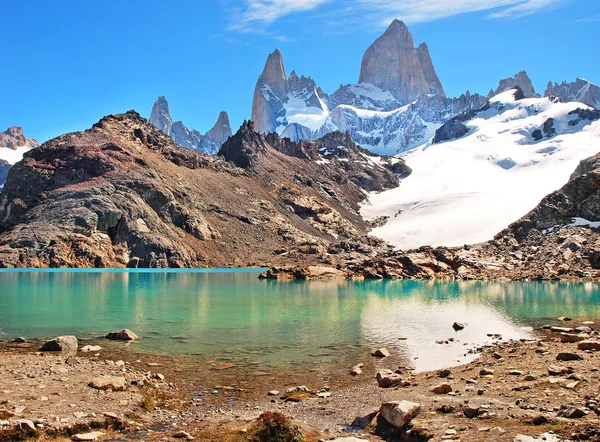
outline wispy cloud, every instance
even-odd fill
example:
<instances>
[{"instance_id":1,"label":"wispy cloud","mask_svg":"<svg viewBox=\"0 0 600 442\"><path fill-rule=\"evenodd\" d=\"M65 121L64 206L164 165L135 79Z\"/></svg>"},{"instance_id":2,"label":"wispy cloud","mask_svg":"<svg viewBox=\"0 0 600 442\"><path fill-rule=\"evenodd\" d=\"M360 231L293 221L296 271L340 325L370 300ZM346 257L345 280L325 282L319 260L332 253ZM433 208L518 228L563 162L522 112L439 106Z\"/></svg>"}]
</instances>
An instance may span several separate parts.
<instances>
[{"instance_id":1,"label":"wispy cloud","mask_svg":"<svg viewBox=\"0 0 600 442\"><path fill-rule=\"evenodd\" d=\"M577 20L579 22L589 23L600 22L600 14L598 14L591 16L587 17Z\"/></svg>"},{"instance_id":2,"label":"wispy cloud","mask_svg":"<svg viewBox=\"0 0 600 442\"><path fill-rule=\"evenodd\" d=\"M429 22L461 14L472 12L490 11L489 18L516 18L536 13L558 5L564 0L234 0L235 6L230 8L231 15L230 30L245 32L255 32L264 33L267 26L282 18L300 12L317 11L325 6L334 5L341 19L345 19L349 15L360 15L363 20L367 18L381 25L388 25L392 19L397 18L409 23Z\"/></svg>"},{"instance_id":3,"label":"wispy cloud","mask_svg":"<svg viewBox=\"0 0 600 442\"><path fill-rule=\"evenodd\" d=\"M244 31L248 31L253 29L264 30L265 26L270 24L285 16L300 12L310 11L330 1L331 0L243 0L243 6L234 8L233 20L230 24L229 28L233 30Z\"/></svg>"}]
</instances>

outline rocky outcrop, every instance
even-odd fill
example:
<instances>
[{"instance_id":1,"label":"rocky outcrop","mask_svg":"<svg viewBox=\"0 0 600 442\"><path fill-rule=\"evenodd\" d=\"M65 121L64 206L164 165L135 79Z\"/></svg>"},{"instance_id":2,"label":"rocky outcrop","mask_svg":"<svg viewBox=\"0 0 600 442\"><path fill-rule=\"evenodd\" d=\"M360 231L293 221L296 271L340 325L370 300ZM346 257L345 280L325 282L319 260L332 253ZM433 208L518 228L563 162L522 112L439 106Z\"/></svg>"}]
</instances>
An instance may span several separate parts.
<instances>
[{"instance_id":1,"label":"rocky outcrop","mask_svg":"<svg viewBox=\"0 0 600 442\"><path fill-rule=\"evenodd\" d=\"M445 141L456 139L462 137L468 133L469 129L461 122L454 118L449 120L437 130L436 130L434 138L434 143L439 143Z\"/></svg>"},{"instance_id":2,"label":"rocky outcrop","mask_svg":"<svg viewBox=\"0 0 600 442\"><path fill-rule=\"evenodd\" d=\"M363 57L359 79L359 83L370 83L385 91L389 91L393 97L402 104L410 103L416 98L423 95L434 94L444 95L444 91L431 62L427 45L424 44L415 49L413 37L406 25L398 20L394 20L385 33L374 42L367 50Z\"/></svg>"},{"instance_id":3,"label":"rocky outcrop","mask_svg":"<svg viewBox=\"0 0 600 442\"><path fill-rule=\"evenodd\" d=\"M0 132L0 148L6 148L14 150L20 147L34 148L39 146L39 142L34 139L26 138L23 133L23 127L14 126L9 128L4 132Z\"/></svg>"},{"instance_id":4,"label":"rocky outcrop","mask_svg":"<svg viewBox=\"0 0 600 442\"><path fill-rule=\"evenodd\" d=\"M0 189L4 184L8 175L8 171L13 166L5 160L0 160Z\"/></svg>"},{"instance_id":5,"label":"rocky outcrop","mask_svg":"<svg viewBox=\"0 0 600 442\"><path fill-rule=\"evenodd\" d=\"M389 167L368 165L369 161L386 162L376 157L365 158L364 171L353 169L352 176L336 161L315 161L291 154L298 147L282 147L287 141L273 142L279 150L272 146L247 123L224 144L223 154L226 158L207 155L177 146L172 139L134 112L105 117L87 131L63 135L25 154L24 159L11 169L0 197L0 267L230 267L288 263L300 266L310 264L336 265L345 255L328 256L326 252L331 244L341 241L371 244L370 255L374 255L382 244L365 239L368 227L357 212L365 194L363 186L397 187L398 181ZM318 152L318 146L306 149Z\"/></svg>"},{"instance_id":6,"label":"rocky outcrop","mask_svg":"<svg viewBox=\"0 0 600 442\"><path fill-rule=\"evenodd\" d=\"M215 125L205 136L196 130L190 130L181 121L173 122L169 109L169 105L165 97L161 96L156 101L152 109L149 122L156 127L169 136L180 146L193 149L203 153L211 154L212 155L216 154L222 145L227 139L232 134L227 113L222 110Z\"/></svg>"},{"instance_id":7,"label":"rocky outcrop","mask_svg":"<svg viewBox=\"0 0 600 442\"><path fill-rule=\"evenodd\" d=\"M498 86L494 93L496 95L507 91L516 87L519 87L522 91L525 98L538 98L541 96L536 93L532 84L532 81L524 70L522 70L513 77L507 78L500 81Z\"/></svg>"},{"instance_id":8,"label":"rocky outcrop","mask_svg":"<svg viewBox=\"0 0 600 442\"><path fill-rule=\"evenodd\" d=\"M573 101L583 103L600 110L600 87L584 79L577 78L575 82L568 83L564 81L561 84L549 82L546 90L544 94L546 96L554 96L559 98L563 102L569 102Z\"/></svg>"}]
</instances>

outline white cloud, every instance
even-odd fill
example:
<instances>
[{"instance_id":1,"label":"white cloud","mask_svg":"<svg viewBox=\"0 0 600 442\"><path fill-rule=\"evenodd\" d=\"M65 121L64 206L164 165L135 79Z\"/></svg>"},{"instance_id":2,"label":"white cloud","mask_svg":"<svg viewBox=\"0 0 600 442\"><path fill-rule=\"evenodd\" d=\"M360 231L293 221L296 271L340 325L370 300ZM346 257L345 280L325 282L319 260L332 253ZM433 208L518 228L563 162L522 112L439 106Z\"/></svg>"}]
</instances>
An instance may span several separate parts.
<instances>
[{"instance_id":1,"label":"white cloud","mask_svg":"<svg viewBox=\"0 0 600 442\"><path fill-rule=\"evenodd\" d=\"M233 21L230 26L230 29L247 31L254 27L257 27L262 30L264 26L272 23L276 21L280 18L294 13L308 11L312 10L331 0L244 0L244 5L240 8L236 8L236 13Z\"/></svg>"},{"instance_id":2,"label":"white cloud","mask_svg":"<svg viewBox=\"0 0 600 442\"><path fill-rule=\"evenodd\" d=\"M264 28L281 18L295 13L315 10L326 4L335 4L341 19L348 16L359 15L365 20L374 21L387 26L395 17L409 23L429 22L453 16L471 12L496 10L490 13L489 18L516 18L535 13L559 4L562 0L241 0L241 6L235 7L230 30L264 32Z\"/></svg>"},{"instance_id":3,"label":"white cloud","mask_svg":"<svg viewBox=\"0 0 600 442\"><path fill-rule=\"evenodd\" d=\"M382 22L387 24L396 17L408 23L428 22L466 13L502 8L500 11L490 14L489 18L514 17L532 14L552 5L557 4L563 0L399 0L395 1L383 0L356 0L366 9L379 15Z\"/></svg>"}]
</instances>

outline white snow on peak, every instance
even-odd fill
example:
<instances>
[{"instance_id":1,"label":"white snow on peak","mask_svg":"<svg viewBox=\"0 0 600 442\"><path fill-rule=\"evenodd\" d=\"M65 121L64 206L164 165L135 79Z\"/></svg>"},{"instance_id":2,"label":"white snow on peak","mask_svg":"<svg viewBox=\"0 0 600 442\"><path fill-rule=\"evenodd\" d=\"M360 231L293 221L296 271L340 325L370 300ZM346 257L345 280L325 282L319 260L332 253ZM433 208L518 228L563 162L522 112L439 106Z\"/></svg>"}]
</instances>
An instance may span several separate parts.
<instances>
[{"instance_id":1,"label":"white snow on peak","mask_svg":"<svg viewBox=\"0 0 600 442\"><path fill-rule=\"evenodd\" d=\"M577 117L567 114L577 108L588 107L579 103L559 103L546 98L534 98L514 101L513 90L492 98L490 108L466 123L470 133L461 138L437 144L425 144L402 156L414 173L402 181L399 188L379 193L371 193L360 211L366 219L382 216L391 216L387 224L374 230L372 234L387 240L399 248L410 249L425 245L440 246L458 246L486 241L534 208L544 196L560 188L566 183L580 161L600 152L600 121L582 121L573 126L568 124ZM553 119L554 134L536 141L532 135L535 130L540 129L549 118Z\"/></svg>"},{"instance_id":2,"label":"white snow on peak","mask_svg":"<svg viewBox=\"0 0 600 442\"><path fill-rule=\"evenodd\" d=\"M22 159L24 154L32 148L25 146L21 147L18 147L14 150L10 148L4 147L0 147L0 160L6 160L9 164L13 165Z\"/></svg>"}]
</instances>

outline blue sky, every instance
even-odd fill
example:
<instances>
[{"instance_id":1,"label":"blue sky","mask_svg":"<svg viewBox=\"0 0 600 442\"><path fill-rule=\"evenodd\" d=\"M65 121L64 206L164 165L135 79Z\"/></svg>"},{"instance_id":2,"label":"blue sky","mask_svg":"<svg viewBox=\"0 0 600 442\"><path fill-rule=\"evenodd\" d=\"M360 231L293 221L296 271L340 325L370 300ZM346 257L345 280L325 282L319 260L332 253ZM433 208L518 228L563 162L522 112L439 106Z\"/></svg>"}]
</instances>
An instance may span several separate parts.
<instances>
[{"instance_id":1,"label":"blue sky","mask_svg":"<svg viewBox=\"0 0 600 442\"><path fill-rule=\"evenodd\" d=\"M106 0L99 2L56 0L49 2L30 0L3 0L3 21L0 31L0 51L3 55L3 67L0 71L0 131L11 125L24 126L26 135L44 141L66 132L86 129L105 115L135 109L147 118L158 95L167 96L173 118L205 133L214 123L220 110L228 111L235 130L245 118L249 118L254 87L268 54L278 47L283 51L286 70L312 76L324 91L331 93L341 84L357 82L363 52L395 17L407 21L417 44L426 40L439 76L448 95L459 95L465 91L487 93L499 80L525 68L538 91L543 93L548 81L572 80L580 76L600 85L600 2L596 0L183 0Z\"/></svg>"}]
</instances>

